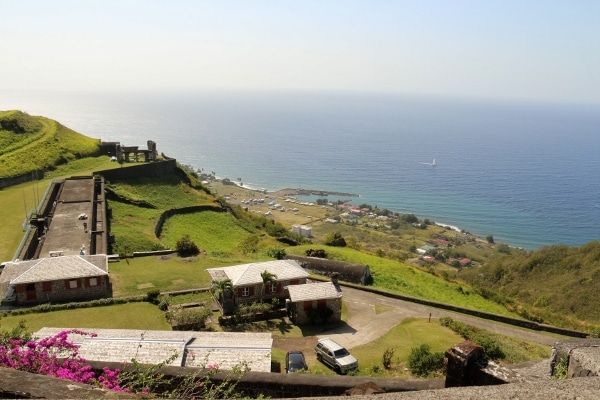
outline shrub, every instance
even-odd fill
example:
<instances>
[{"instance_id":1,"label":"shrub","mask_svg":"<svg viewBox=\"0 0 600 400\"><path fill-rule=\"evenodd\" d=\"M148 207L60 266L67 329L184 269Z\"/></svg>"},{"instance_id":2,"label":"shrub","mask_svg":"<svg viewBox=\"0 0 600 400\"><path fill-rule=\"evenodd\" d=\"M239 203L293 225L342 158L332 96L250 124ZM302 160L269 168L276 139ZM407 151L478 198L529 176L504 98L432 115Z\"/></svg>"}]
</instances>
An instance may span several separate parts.
<instances>
[{"instance_id":1,"label":"shrub","mask_svg":"<svg viewBox=\"0 0 600 400\"><path fill-rule=\"evenodd\" d=\"M385 369L390 369L392 364L392 359L395 352L395 349L391 348L389 348L385 350L382 358L382 362Z\"/></svg>"},{"instance_id":2,"label":"shrub","mask_svg":"<svg viewBox=\"0 0 600 400\"><path fill-rule=\"evenodd\" d=\"M323 258L326 259L327 257L327 252L323 249L307 249L305 252L306 256L311 257Z\"/></svg>"},{"instance_id":3,"label":"shrub","mask_svg":"<svg viewBox=\"0 0 600 400\"><path fill-rule=\"evenodd\" d=\"M423 344L416 348L412 348L408 360L408 368L412 374L422 377L427 377L442 369L444 364L444 355L440 352L432 353L430 350L430 346L426 344Z\"/></svg>"},{"instance_id":4,"label":"shrub","mask_svg":"<svg viewBox=\"0 0 600 400\"><path fill-rule=\"evenodd\" d=\"M272 248L267 250L267 256L274 258L278 260L282 260L286 255L286 253L285 249L281 248Z\"/></svg>"},{"instance_id":5,"label":"shrub","mask_svg":"<svg viewBox=\"0 0 600 400\"><path fill-rule=\"evenodd\" d=\"M160 295L160 290L158 289L152 289L148 291L146 297L147 301L153 304L157 304L158 302L158 298Z\"/></svg>"},{"instance_id":6,"label":"shrub","mask_svg":"<svg viewBox=\"0 0 600 400\"><path fill-rule=\"evenodd\" d=\"M179 255L183 257L198 255L200 251L199 247L190 239L189 235L186 234L180 239L176 242L176 249Z\"/></svg>"},{"instance_id":7,"label":"shrub","mask_svg":"<svg viewBox=\"0 0 600 400\"><path fill-rule=\"evenodd\" d=\"M335 247L344 247L346 246L346 242L342 235L338 232L334 232L336 233L331 233L326 235L323 241L324 244L327 245Z\"/></svg>"},{"instance_id":8,"label":"shrub","mask_svg":"<svg viewBox=\"0 0 600 400\"><path fill-rule=\"evenodd\" d=\"M569 357L566 355L562 355L559 359L554 368L554 373L552 377L552 379L566 379L568 374Z\"/></svg>"}]
</instances>

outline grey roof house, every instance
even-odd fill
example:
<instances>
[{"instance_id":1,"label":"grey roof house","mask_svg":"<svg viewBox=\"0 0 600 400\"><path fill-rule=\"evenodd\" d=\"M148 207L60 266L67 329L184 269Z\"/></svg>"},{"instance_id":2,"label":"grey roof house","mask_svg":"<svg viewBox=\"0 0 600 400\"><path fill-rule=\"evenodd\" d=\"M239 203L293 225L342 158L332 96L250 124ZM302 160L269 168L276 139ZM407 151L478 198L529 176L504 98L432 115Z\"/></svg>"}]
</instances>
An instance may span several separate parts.
<instances>
[{"instance_id":1,"label":"grey roof house","mask_svg":"<svg viewBox=\"0 0 600 400\"><path fill-rule=\"evenodd\" d=\"M273 261L252 263L220 268L211 268L206 270L210 275L213 282L224 281L222 280L230 279L233 287L233 299L234 305L253 302L260 300L262 294L263 299L267 299L278 298L282 299L286 297L284 286L296 285L305 283L309 275L295 260L275 260ZM261 274L266 271L276 276L276 282L270 285L264 289L264 294L261 293L263 282Z\"/></svg>"},{"instance_id":2,"label":"grey roof house","mask_svg":"<svg viewBox=\"0 0 600 400\"><path fill-rule=\"evenodd\" d=\"M64 256L6 263L0 277L0 289L5 293L3 301L10 301L19 304L32 304L48 302L55 303L89 300L110 297L112 293L109 279L107 255L83 255L81 256Z\"/></svg>"},{"instance_id":3,"label":"grey roof house","mask_svg":"<svg viewBox=\"0 0 600 400\"><path fill-rule=\"evenodd\" d=\"M98 335L94 337L71 334L67 338L79 346L79 355L89 361L112 362L129 362L134 358L142 364L158 364L176 356L168 365L192 367L200 367L216 363L220 369L229 370L244 363L253 371L262 372L271 372L271 353L273 340L270 333L221 332L169 331L115 329L78 329ZM32 334L37 338L51 337L69 328L50 328L46 327Z\"/></svg>"},{"instance_id":4,"label":"grey roof house","mask_svg":"<svg viewBox=\"0 0 600 400\"><path fill-rule=\"evenodd\" d=\"M286 304L288 314L293 322L298 325L319 322L320 320L337 321L341 321L342 299L342 292L339 286L331 282L314 282L299 285L289 286L286 288L289 295L289 300Z\"/></svg>"}]
</instances>

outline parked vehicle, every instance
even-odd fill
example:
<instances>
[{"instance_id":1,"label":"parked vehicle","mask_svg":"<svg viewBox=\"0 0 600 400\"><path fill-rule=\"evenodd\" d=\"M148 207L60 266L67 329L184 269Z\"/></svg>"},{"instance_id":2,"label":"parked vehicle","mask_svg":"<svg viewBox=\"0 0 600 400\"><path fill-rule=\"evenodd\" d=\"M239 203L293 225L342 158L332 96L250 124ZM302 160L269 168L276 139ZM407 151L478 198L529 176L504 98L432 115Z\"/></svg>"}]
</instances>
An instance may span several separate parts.
<instances>
[{"instance_id":1,"label":"parked vehicle","mask_svg":"<svg viewBox=\"0 0 600 400\"><path fill-rule=\"evenodd\" d=\"M320 361L334 369L338 374L344 374L350 371L358 368L358 361L349 353L347 349L330 339L327 338L319 340L315 348L316 357Z\"/></svg>"},{"instance_id":2,"label":"parked vehicle","mask_svg":"<svg viewBox=\"0 0 600 400\"><path fill-rule=\"evenodd\" d=\"M303 353L299 351L291 351L287 352L285 362L285 368L287 373L292 373L300 371L307 370L308 368L307 363L306 365L305 357Z\"/></svg>"}]
</instances>

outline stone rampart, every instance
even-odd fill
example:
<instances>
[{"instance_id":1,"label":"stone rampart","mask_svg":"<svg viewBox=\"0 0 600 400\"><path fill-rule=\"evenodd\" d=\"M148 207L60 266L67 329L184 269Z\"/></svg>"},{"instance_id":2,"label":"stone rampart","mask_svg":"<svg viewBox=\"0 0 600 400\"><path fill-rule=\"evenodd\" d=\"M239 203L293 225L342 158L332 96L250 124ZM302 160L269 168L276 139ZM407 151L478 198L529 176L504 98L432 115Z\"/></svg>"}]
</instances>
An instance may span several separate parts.
<instances>
[{"instance_id":1,"label":"stone rampart","mask_svg":"<svg viewBox=\"0 0 600 400\"><path fill-rule=\"evenodd\" d=\"M104 177L106 181L121 180L133 179L141 177L160 178L176 173L177 165L176 159L169 159L167 160L159 161L135 165L128 164L126 168L118 168L106 170L95 171L94 174L100 175Z\"/></svg>"},{"instance_id":2,"label":"stone rampart","mask_svg":"<svg viewBox=\"0 0 600 400\"><path fill-rule=\"evenodd\" d=\"M11 177L0 177L0 189L12 186L26 182L34 181L43 179L44 175L44 170L36 170L28 173L17 176Z\"/></svg>"}]
</instances>

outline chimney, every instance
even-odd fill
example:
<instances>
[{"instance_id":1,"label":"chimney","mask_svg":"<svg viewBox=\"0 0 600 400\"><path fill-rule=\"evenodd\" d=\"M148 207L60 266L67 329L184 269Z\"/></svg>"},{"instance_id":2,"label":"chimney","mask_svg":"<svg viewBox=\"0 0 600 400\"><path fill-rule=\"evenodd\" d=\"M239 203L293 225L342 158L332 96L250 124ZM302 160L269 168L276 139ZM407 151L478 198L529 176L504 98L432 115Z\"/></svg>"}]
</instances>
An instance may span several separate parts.
<instances>
[{"instance_id":1,"label":"chimney","mask_svg":"<svg viewBox=\"0 0 600 400\"><path fill-rule=\"evenodd\" d=\"M340 292L341 292L341 288L338 281L339 275L339 273L337 272L333 272L330 276L331 281L334 285L337 291Z\"/></svg>"}]
</instances>

